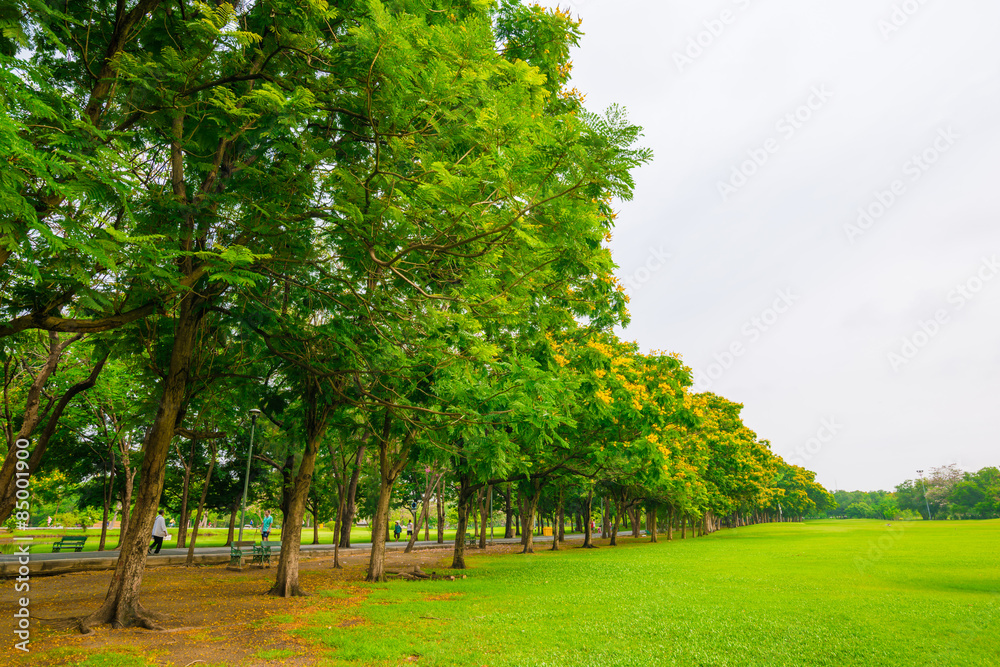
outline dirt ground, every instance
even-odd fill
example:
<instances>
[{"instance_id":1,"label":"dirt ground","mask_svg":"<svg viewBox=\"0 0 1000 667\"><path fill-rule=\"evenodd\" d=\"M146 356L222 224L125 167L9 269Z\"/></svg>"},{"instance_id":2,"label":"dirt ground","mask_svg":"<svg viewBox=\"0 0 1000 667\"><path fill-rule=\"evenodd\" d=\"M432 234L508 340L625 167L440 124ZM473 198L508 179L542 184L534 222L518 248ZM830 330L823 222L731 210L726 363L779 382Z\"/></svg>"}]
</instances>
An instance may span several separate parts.
<instances>
[{"instance_id":1,"label":"dirt ground","mask_svg":"<svg viewBox=\"0 0 1000 667\"><path fill-rule=\"evenodd\" d=\"M333 569L333 555L301 559L299 580L305 592L339 589L348 595L334 598L314 595L286 600L265 595L273 582L274 568L246 568L241 572L229 570L223 565L188 568L181 566L148 568L143 578L141 604L155 614L162 631L136 629L112 630L106 625L85 636L76 631L76 621L98 607L106 594L112 571L78 573L32 578L30 596L32 622L30 655L13 649L12 612L3 611L0 632L5 644L0 649L0 663L18 665L74 665L80 660L80 651L115 650L142 655L160 664L189 667L205 664L306 666L315 662L311 645L285 630L293 630L298 617L313 611L356 605L368 595L368 589L352 584L363 581L368 563L367 550L341 556L342 569ZM387 570L401 570L418 565L426 571L443 570L451 563L452 547L415 551L409 555L393 549L387 553ZM13 579L0 582L4 610L11 608L6 602L16 600ZM285 656L278 662L255 657L260 651L276 651ZM520 548L518 544L489 547L488 553L509 553ZM275 623L261 621L275 615L282 615L281 630L276 630ZM460 574L449 570L441 574Z\"/></svg>"}]
</instances>

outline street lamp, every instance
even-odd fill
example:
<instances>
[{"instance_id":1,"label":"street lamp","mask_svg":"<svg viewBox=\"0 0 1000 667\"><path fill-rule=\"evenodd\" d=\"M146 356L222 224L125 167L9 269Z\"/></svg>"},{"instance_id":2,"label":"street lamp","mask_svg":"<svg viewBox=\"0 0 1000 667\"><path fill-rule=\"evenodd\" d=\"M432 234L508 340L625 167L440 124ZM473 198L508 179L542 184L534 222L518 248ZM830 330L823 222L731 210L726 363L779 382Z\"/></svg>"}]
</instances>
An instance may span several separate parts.
<instances>
[{"instance_id":1,"label":"street lamp","mask_svg":"<svg viewBox=\"0 0 1000 667\"><path fill-rule=\"evenodd\" d=\"M925 501L925 506L927 510L928 520L931 520L931 515L926 495L926 488L924 484L923 475L924 470L917 470L916 472L921 475L920 479L922 488Z\"/></svg>"},{"instance_id":2,"label":"street lamp","mask_svg":"<svg viewBox=\"0 0 1000 667\"><path fill-rule=\"evenodd\" d=\"M242 542L245 512L246 499L247 495L253 444L255 425L258 416L263 413L258 409L249 410L252 423L250 445L248 453L247 467L243 495L241 504L240 525L238 541Z\"/></svg>"}]
</instances>

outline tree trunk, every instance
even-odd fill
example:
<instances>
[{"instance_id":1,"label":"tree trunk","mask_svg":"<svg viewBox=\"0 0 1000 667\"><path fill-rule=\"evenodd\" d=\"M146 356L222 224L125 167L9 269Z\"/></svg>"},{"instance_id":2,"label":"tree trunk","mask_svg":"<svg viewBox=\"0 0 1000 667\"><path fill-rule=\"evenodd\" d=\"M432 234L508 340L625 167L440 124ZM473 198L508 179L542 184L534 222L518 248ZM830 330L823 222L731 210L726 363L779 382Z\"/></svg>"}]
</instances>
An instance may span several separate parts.
<instances>
[{"instance_id":1,"label":"tree trunk","mask_svg":"<svg viewBox=\"0 0 1000 667\"><path fill-rule=\"evenodd\" d=\"M472 493L467 490L468 479L463 477L460 481L457 512L458 516L458 522L456 528L456 533L453 556L452 569L466 569L465 556L465 542L468 523L468 517L471 506Z\"/></svg>"},{"instance_id":2,"label":"tree trunk","mask_svg":"<svg viewBox=\"0 0 1000 667\"><path fill-rule=\"evenodd\" d=\"M558 486L556 494L556 507L553 514L552 546L551 550L555 551L559 551L560 531L560 527L556 525L557 521L561 525L559 518L561 516L563 509L563 500L564 492L562 486Z\"/></svg>"},{"instance_id":3,"label":"tree trunk","mask_svg":"<svg viewBox=\"0 0 1000 667\"><path fill-rule=\"evenodd\" d=\"M612 502L611 504L614 510L613 524L609 527L610 541L609 546L617 546L617 534L622 512L621 507Z\"/></svg>"},{"instance_id":4,"label":"tree trunk","mask_svg":"<svg viewBox=\"0 0 1000 667\"><path fill-rule=\"evenodd\" d=\"M318 524L315 508L313 508L311 512L312 516L313 530L313 540L312 544L316 545L320 544L319 537L319 528L318 530L319 522Z\"/></svg>"},{"instance_id":5,"label":"tree trunk","mask_svg":"<svg viewBox=\"0 0 1000 667\"><path fill-rule=\"evenodd\" d=\"M366 443L363 442L359 447L355 457L355 461L347 493L347 498L342 512L341 523L339 548L350 548L351 529L353 525L356 509L356 492L366 451Z\"/></svg>"},{"instance_id":6,"label":"tree trunk","mask_svg":"<svg viewBox=\"0 0 1000 667\"><path fill-rule=\"evenodd\" d=\"M163 390L154 422L146 437L134 514L128 530L121 542L121 550L106 598L101 607L80 622L81 632L88 633L94 625L109 623L116 628L141 626L154 629L155 625L139 603L139 592L145 567L151 531L163 488L166 463L185 394L193 352L195 338L202 316L198 311L203 299L191 293L182 299L176 321L174 341L168 374L163 383Z\"/></svg>"},{"instance_id":7,"label":"tree trunk","mask_svg":"<svg viewBox=\"0 0 1000 667\"><path fill-rule=\"evenodd\" d=\"M131 501L133 492L135 471L130 468L127 458L123 458L123 484L121 501L122 505L121 516L121 522L119 530L119 541L115 548L116 550L121 548L122 540L127 531L131 514Z\"/></svg>"},{"instance_id":8,"label":"tree trunk","mask_svg":"<svg viewBox=\"0 0 1000 667\"><path fill-rule=\"evenodd\" d=\"M492 486L488 486L483 495L483 499L480 506L481 518L480 522L481 528L479 546L480 549L485 549L487 545L486 529L487 523L487 518L490 514L488 509L491 503L492 497Z\"/></svg>"},{"instance_id":9,"label":"tree trunk","mask_svg":"<svg viewBox=\"0 0 1000 667\"><path fill-rule=\"evenodd\" d=\"M647 521L648 527L647 529L649 533L651 543L655 543L658 542L657 535L657 505L653 505L647 509Z\"/></svg>"},{"instance_id":10,"label":"tree trunk","mask_svg":"<svg viewBox=\"0 0 1000 667\"><path fill-rule=\"evenodd\" d=\"M637 506L630 510L632 527L632 534L633 538L639 538L641 535L641 509Z\"/></svg>"},{"instance_id":11,"label":"tree trunk","mask_svg":"<svg viewBox=\"0 0 1000 667\"><path fill-rule=\"evenodd\" d=\"M667 542L672 541L673 537L674 516L675 512L673 507L670 507L668 514L667 529Z\"/></svg>"},{"instance_id":12,"label":"tree trunk","mask_svg":"<svg viewBox=\"0 0 1000 667\"><path fill-rule=\"evenodd\" d=\"M288 511L283 514L280 555L276 571L276 580L268 594L280 597L304 596L299 584L299 564L301 536L306 504L319 444L326 430L326 420L329 410L328 406L316 406L318 398L314 395L307 399L311 403L306 422L307 442L291 492L288 499Z\"/></svg>"},{"instance_id":13,"label":"tree trunk","mask_svg":"<svg viewBox=\"0 0 1000 667\"><path fill-rule=\"evenodd\" d=\"M326 431L328 418L331 408L330 404L322 403L315 386L310 383L306 390L304 400L306 404L306 445L292 489L288 499L288 511L284 513L281 538L281 547L274 586L267 592L271 595L285 598L304 595L299 585L299 562L302 527L309 490L320 443Z\"/></svg>"},{"instance_id":14,"label":"tree trunk","mask_svg":"<svg viewBox=\"0 0 1000 667\"><path fill-rule=\"evenodd\" d=\"M561 492L560 497L559 511L558 514L559 519L558 534L558 542L565 542L565 516L564 499Z\"/></svg>"},{"instance_id":15,"label":"tree trunk","mask_svg":"<svg viewBox=\"0 0 1000 667\"><path fill-rule=\"evenodd\" d=\"M612 503L606 497L602 497L601 502L602 521L601 530L601 537L608 537L612 533L611 521L612 509L608 506Z\"/></svg>"},{"instance_id":16,"label":"tree trunk","mask_svg":"<svg viewBox=\"0 0 1000 667\"><path fill-rule=\"evenodd\" d=\"M532 488L530 496L523 500L524 514L522 523L525 528L522 542L524 546L521 553L526 554L534 553L533 548L534 526L537 507L541 495L542 485L542 479L533 479L531 482Z\"/></svg>"},{"instance_id":17,"label":"tree trunk","mask_svg":"<svg viewBox=\"0 0 1000 667\"><path fill-rule=\"evenodd\" d=\"M111 478L105 480L105 487L103 495L103 511L102 526L98 549L98 551L105 551L108 525L109 508L113 499L113 490L115 469L113 456L112 463L108 477Z\"/></svg>"},{"instance_id":18,"label":"tree trunk","mask_svg":"<svg viewBox=\"0 0 1000 667\"><path fill-rule=\"evenodd\" d=\"M233 543L235 535L235 530L236 516L240 506L239 503L232 505L228 527L227 543L223 546L231 546Z\"/></svg>"},{"instance_id":19,"label":"tree trunk","mask_svg":"<svg viewBox=\"0 0 1000 667\"><path fill-rule=\"evenodd\" d=\"M514 522L513 524L514 513L511 502L511 496L510 483L507 483L504 495L505 501L504 511L505 513L505 523L504 538L509 539L514 537Z\"/></svg>"},{"instance_id":20,"label":"tree trunk","mask_svg":"<svg viewBox=\"0 0 1000 667\"><path fill-rule=\"evenodd\" d=\"M442 475L442 479L439 483L437 490L437 544L444 544L445 516L445 509L443 501L444 480Z\"/></svg>"},{"instance_id":21,"label":"tree trunk","mask_svg":"<svg viewBox=\"0 0 1000 667\"><path fill-rule=\"evenodd\" d=\"M582 548L598 548L593 544L591 511L593 494L593 488L588 491L587 501L584 506L582 514L583 523L584 541Z\"/></svg>"},{"instance_id":22,"label":"tree trunk","mask_svg":"<svg viewBox=\"0 0 1000 667\"><path fill-rule=\"evenodd\" d=\"M211 455L197 510L186 561L186 566L192 566L197 537L210 484L211 477L215 463L217 449L214 443L211 444Z\"/></svg>"},{"instance_id":23,"label":"tree trunk","mask_svg":"<svg viewBox=\"0 0 1000 667\"><path fill-rule=\"evenodd\" d=\"M177 544L177 548L185 548L186 541L187 525L189 518L188 505L191 470L193 463L195 442L192 438L190 455L187 460L181 459L184 470L181 499L178 522ZM178 448L178 456L180 452Z\"/></svg>"},{"instance_id":24,"label":"tree trunk","mask_svg":"<svg viewBox=\"0 0 1000 667\"><path fill-rule=\"evenodd\" d=\"M372 544L368 572L365 581L374 582L385 581L385 543L389 526L388 521L390 497L393 485L408 461L410 448L412 444L409 434L402 442L395 462L389 461L389 444L391 433L392 416L386 408L382 433L378 440L380 480L380 494L372 527Z\"/></svg>"}]
</instances>

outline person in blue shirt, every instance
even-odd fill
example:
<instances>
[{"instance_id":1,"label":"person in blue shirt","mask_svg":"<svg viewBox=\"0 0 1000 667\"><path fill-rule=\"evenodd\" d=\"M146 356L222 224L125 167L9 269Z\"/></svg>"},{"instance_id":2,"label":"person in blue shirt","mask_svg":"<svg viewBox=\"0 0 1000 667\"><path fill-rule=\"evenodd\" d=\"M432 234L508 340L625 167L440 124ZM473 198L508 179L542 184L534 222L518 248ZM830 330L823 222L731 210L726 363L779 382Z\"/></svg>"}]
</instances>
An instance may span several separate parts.
<instances>
[{"instance_id":1,"label":"person in blue shirt","mask_svg":"<svg viewBox=\"0 0 1000 667\"><path fill-rule=\"evenodd\" d=\"M396 520L394 527L394 537L397 542L400 537L402 529L400 523Z\"/></svg>"},{"instance_id":2,"label":"person in blue shirt","mask_svg":"<svg viewBox=\"0 0 1000 667\"><path fill-rule=\"evenodd\" d=\"M269 510L265 510L265 515L262 521L261 528L261 536L264 541L268 540L268 538L273 519Z\"/></svg>"}]
</instances>

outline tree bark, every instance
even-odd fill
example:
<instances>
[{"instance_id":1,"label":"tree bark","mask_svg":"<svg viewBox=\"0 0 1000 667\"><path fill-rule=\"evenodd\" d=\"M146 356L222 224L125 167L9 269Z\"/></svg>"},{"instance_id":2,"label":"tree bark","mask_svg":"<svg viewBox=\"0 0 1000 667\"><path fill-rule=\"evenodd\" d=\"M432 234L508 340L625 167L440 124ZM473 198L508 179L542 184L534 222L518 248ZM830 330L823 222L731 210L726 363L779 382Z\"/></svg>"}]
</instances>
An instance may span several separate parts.
<instances>
[{"instance_id":1,"label":"tree bark","mask_svg":"<svg viewBox=\"0 0 1000 667\"><path fill-rule=\"evenodd\" d=\"M657 505L653 504L647 511L647 521L648 527L647 529L649 533L651 543L654 543L658 542L657 535Z\"/></svg>"},{"instance_id":2,"label":"tree bark","mask_svg":"<svg viewBox=\"0 0 1000 667\"><path fill-rule=\"evenodd\" d=\"M185 548L186 543L187 523L189 519L188 505L191 470L193 463L196 440L191 438L189 455L186 460L181 454L179 446L177 449L177 453L184 468L184 472L179 516L178 523L177 548Z\"/></svg>"},{"instance_id":3,"label":"tree bark","mask_svg":"<svg viewBox=\"0 0 1000 667\"><path fill-rule=\"evenodd\" d=\"M584 538L584 542L581 548L598 548L593 544L591 512L593 495L593 488L588 490L587 499L582 512Z\"/></svg>"},{"instance_id":4,"label":"tree bark","mask_svg":"<svg viewBox=\"0 0 1000 667\"><path fill-rule=\"evenodd\" d=\"M288 512L284 513L281 540L281 547L274 586L267 593L280 597L304 596L299 584L299 562L302 527L306 504L320 442L326 432L328 416L332 407L318 396L318 390L311 379L305 393L306 412L306 445L288 501Z\"/></svg>"},{"instance_id":5,"label":"tree bark","mask_svg":"<svg viewBox=\"0 0 1000 667\"><path fill-rule=\"evenodd\" d=\"M389 504L392 488L398 476L407 464L412 443L409 433L402 440L395 462L390 461L389 445L391 436L392 414L386 409L382 432L378 439L380 482L380 494L372 527L372 544L368 572L365 581L374 582L385 581L385 545L388 529Z\"/></svg>"},{"instance_id":6,"label":"tree bark","mask_svg":"<svg viewBox=\"0 0 1000 667\"><path fill-rule=\"evenodd\" d=\"M563 511L563 499L564 493L563 488L559 486L556 493L556 507L553 513L552 545L551 550L554 551L559 551L560 532L559 528L556 524Z\"/></svg>"},{"instance_id":7,"label":"tree bark","mask_svg":"<svg viewBox=\"0 0 1000 667\"><path fill-rule=\"evenodd\" d=\"M457 512L458 518L453 556L452 569L466 569L465 556L465 541L468 523L468 518L471 507L471 494L466 490L467 482L464 478L460 483Z\"/></svg>"},{"instance_id":8,"label":"tree bark","mask_svg":"<svg viewBox=\"0 0 1000 667\"><path fill-rule=\"evenodd\" d=\"M196 541L210 484L211 477L215 463L217 453L217 449L215 443L210 443L211 455L197 510L186 561L186 566L192 566Z\"/></svg>"},{"instance_id":9,"label":"tree bark","mask_svg":"<svg viewBox=\"0 0 1000 667\"><path fill-rule=\"evenodd\" d=\"M339 548L351 548L351 530L356 512L356 493L365 456L367 443L363 441L359 446L355 458L354 467L347 492L347 496L341 519L340 537Z\"/></svg>"},{"instance_id":10,"label":"tree bark","mask_svg":"<svg viewBox=\"0 0 1000 667\"><path fill-rule=\"evenodd\" d=\"M504 510L505 514L505 525L504 538L509 539L514 537L514 530L513 517L514 513L511 502L511 496L510 483L507 483L504 495L505 501L505 506Z\"/></svg>"},{"instance_id":11,"label":"tree bark","mask_svg":"<svg viewBox=\"0 0 1000 667\"><path fill-rule=\"evenodd\" d=\"M169 371L163 383L163 390L154 422L145 440L137 497L133 517L128 530L121 542L121 551L105 600L101 607L81 621L79 629L86 634L95 625L109 623L115 628L137 626L155 628L155 624L142 607L138 599L145 566L153 521L156 515L163 487L166 462L187 386L195 339L203 314L199 311L204 299L190 292L181 301L177 317Z\"/></svg>"},{"instance_id":12,"label":"tree bark","mask_svg":"<svg viewBox=\"0 0 1000 667\"><path fill-rule=\"evenodd\" d=\"M223 546L231 546L233 543L235 535L235 529L236 517L239 507L239 503L236 503L231 509L230 517L228 527L227 543Z\"/></svg>"},{"instance_id":13,"label":"tree bark","mask_svg":"<svg viewBox=\"0 0 1000 667\"><path fill-rule=\"evenodd\" d=\"M437 489L437 544L444 544L445 519L446 515L443 500L444 479L443 475Z\"/></svg>"}]
</instances>

